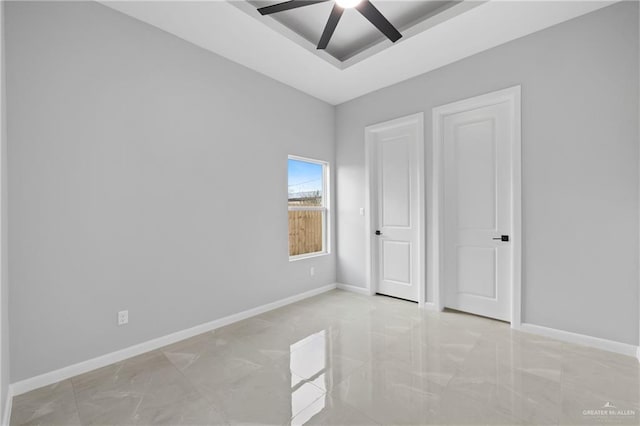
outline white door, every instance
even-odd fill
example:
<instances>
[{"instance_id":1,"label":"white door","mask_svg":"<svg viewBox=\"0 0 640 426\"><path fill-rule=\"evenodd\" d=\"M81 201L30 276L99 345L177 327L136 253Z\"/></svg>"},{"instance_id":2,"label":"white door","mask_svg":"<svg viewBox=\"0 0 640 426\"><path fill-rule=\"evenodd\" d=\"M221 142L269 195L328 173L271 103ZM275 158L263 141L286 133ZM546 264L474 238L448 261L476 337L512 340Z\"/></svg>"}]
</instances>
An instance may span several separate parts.
<instances>
[{"instance_id":1,"label":"white door","mask_svg":"<svg viewBox=\"0 0 640 426\"><path fill-rule=\"evenodd\" d=\"M367 134L370 164L371 204L373 211L371 217L371 231L373 240L371 265L374 290L378 293L419 302L421 277L421 240L422 189L423 127L422 114L367 128Z\"/></svg>"},{"instance_id":2,"label":"white door","mask_svg":"<svg viewBox=\"0 0 640 426\"><path fill-rule=\"evenodd\" d=\"M479 107L445 116L442 121L442 131L444 155L444 232L442 236L444 253L444 303L446 307L507 321L511 320L511 288L513 252L511 247L512 189L512 153L514 136L512 106L508 101Z\"/></svg>"}]
</instances>

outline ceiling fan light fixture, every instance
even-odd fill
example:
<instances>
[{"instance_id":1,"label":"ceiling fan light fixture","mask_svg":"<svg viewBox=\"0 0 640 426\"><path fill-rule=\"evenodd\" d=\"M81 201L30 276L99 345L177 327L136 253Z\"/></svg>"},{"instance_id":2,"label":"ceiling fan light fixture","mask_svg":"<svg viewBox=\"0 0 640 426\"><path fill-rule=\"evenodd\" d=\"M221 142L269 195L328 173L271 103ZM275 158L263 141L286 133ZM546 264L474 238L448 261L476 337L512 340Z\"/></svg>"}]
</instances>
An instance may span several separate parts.
<instances>
[{"instance_id":1,"label":"ceiling fan light fixture","mask_svg":"<svg viewBox=\"0 0 640 426\"><path fill-rule=\"evenodd\" d=\"M369 0L334 0L333 8L318 43L317 48L321 50L326 48L330 40L345 9L354 8L390 40L394 43L402 37L402 35ZM280 3L258 8L258 12L264 16L312 5L332 1L330 0L288 0Z\"/></svg>"},{"instance_id":2,"label":"ceiling fan light fixture","mask_svg":"<svg viewBox=\"0 0 640 426\"><path fill-rule=\"evenodd\" d=\"M337 4L344 9L353 8L357 6L362 0L336 0Z\"/></svg>"}]
</instances>

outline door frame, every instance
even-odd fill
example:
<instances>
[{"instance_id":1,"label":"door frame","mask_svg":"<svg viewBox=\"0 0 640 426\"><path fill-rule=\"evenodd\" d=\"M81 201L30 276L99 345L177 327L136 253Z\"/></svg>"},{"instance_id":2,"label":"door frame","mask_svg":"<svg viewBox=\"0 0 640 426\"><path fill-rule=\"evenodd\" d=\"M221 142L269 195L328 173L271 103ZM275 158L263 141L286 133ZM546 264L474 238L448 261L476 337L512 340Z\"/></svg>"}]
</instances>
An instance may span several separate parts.
<instances>
[{"instance_id":1,"label":"door frame","mask_svg":"<svg viewBox=\"0 0 640 426\"><path fill-rule=\"evenodd\" d=\"M377 290L375 283L376 271L371 257L375 251L374 245L377 240L373 238L374 226L372 213L377 206L376 196L371 192L377 190L376 185L373 165L375 160L373 156L375 152L373 145L376 133L400 126L415 125L417 138L416 145L418 175L418 221L415 232L418 233L418 259L419 273L417 284L419 288L418 305L424 307L426 300L425 271L425 199L424 146L424 112L414 114L368 126L365 129L365 239L366 287L370 295L376 294Z\"/></svg>"},{"instance_id":2,"label":"door frame","mask_svg":"<svg viewBox=\"0 0 640 426\"><path fill-rule=\"evenodd\" d=\"M511 249L512 253L511 282L511 328L518 328L521 323L522 248L521 167L521 86L517 85L509 88L458 101L433 108L432 176L429 215L431 219L427 226L427 233L430 237L427 252L427 269L429 273L427 279L427 286L432 292L431 299L427 306L440 311L444 309L444 286L442 280L444 244L442 238L444 231L444 160L443 121L446 116L482 107L509 102L513 126L512 130L511 169L512 184L511 189Z\"/></svg>"}]
</instances>

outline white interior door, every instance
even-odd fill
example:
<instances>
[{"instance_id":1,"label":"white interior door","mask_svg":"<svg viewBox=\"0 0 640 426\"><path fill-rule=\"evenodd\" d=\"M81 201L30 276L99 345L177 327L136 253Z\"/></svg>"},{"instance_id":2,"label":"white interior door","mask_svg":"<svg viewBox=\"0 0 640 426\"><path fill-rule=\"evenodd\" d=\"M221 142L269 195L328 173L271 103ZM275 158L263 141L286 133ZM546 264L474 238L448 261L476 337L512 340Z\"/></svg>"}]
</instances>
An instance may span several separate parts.
<instances>
[{"instance_id":1,"label":"white interior door","mask_svg":"<svg viewBox=\"0 0 640 426\"><path fill-rule=\"evenodd\" d=\"M422 278L421 263L421 206L422 200L420 179L422 179L421 160L423 155L422 146L422 120L420 115L420 120L399 120L368 128L368 134L371 153L371 192L373 212L371 218L373 244L372 245L372 274L374 290L378 293L415 301L419 301Z\"/></svg>"},{"instance_id":2,"label":"white interior door","mask_svg":"<svg viewBox=\"0 0 640 426\"><path fill-rule=\"evenodd\" d=\"M507 321L511 321L511 289L513 252L511 248L512 206L512 172L513 118L511 106L507 101L446 115L442 121L442 131L444 155L444 215L443 252L444 306L459 310Z\"/></svg>"}]
</instances>

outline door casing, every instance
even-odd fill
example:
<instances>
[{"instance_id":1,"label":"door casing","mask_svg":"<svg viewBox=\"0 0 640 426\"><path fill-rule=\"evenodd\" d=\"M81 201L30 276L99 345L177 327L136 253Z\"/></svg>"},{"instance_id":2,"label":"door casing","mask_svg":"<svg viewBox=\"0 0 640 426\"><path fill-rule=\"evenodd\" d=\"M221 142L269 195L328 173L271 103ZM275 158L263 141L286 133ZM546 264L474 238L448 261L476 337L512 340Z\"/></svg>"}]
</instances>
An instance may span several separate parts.
<instances>
[{"instance_id":1,"label":"door casing","mask_svg":"<svg viewBox=\"0 0 640 426\"><path fill-rule=\"evenodd\" d=\"M511 328L518 328L521 322L522 242L521 177L521 87L520 85L440 106L433 109L432 169L430 186L431 190L428 206L429 221L427 225L427 233L429 237L429 244L427 248L427 287L430 293L424 307L442 311L444 307L444 290L442 281L444 264L443 260L444 210L444 146L443 121L446 116L504 102L509 103L512 122L511 179L511 247L512 252L511 285Z\"/></svg>"},{"instance_id":2,"label":"door casing","mask_svg":"<svg viewBox=\"0 0 640 426\"><path fill-rule=\"evenodd\" d=\"M415 126L417 138L416 149L417 156L418 190L419 197L418 204L418 214L419 218L416 228L418 247L417 257L422 260L419 264L419 274L417 283L419 288L418 305L424 308L426 300L425 273L425 189L424 156L424 113L422 112L365 127L365 223L366 235L365 240L366 284L369 295L374 295L377 290L375 283L376 271L371 257L374 253L376 241L373 237L376 224L373 223L373 209L377 209L375 197L371 193L376 190L375 176L373 167L375 150L373 146L376 133L400 126Z\"/></svg>"}]
</instances>

